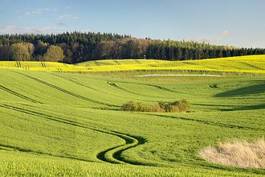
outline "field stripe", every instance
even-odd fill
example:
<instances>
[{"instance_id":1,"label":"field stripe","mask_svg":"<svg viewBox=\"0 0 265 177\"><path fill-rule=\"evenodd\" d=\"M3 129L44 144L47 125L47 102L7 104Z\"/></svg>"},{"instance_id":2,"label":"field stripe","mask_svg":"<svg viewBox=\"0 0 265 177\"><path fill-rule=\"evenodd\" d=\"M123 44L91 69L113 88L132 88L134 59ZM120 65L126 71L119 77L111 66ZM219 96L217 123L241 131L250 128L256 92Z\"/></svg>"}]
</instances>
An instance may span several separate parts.
<instances>
[{"instance_id":1,"label":"field stripe","mask_svg":"<svg viewBox=\"0 0 265 177\"><path fill-rule=\"evenodd\" d=\"M97 89L90 87L75 80L70 78L65 78L67 77L60 76L56 74L54 74L52 75L62 79L69 81L77 85L90 89L94 91L99 91Z\"/></svg>"},{"instance_id":2,"label":"field stripe","mask_svg":"<svg viewBox=\"0 0 265 177\"><path fill-rule=\"evenodd\" d=\"M3 144L0 144L0 150L9 151L17 151L25 153L29 153L33 154L49 156L51 157L67 159L74 160L82 161L87 162L92 162L94 161L90 161L86 159L73 157L72 156L68 156L58 155L50 153L38 151L35 151L31 149L23 148L15 146Z\"/></svg>"},{"instance_id":3,"label":"field stripe","mask_svg":"<svg viewBox=\"0 0 265 177\"><path fill-rule=\"evenodd\" d=\"M160 90L169 92L174 93L180 93L180 92L170 89L167 88L159 85L151 84L140 83L134 82L119 81L115 81L115 82L122 83L133 84L138 85L142 85L152 87Z\"/></svg>"},{"instance_id":4,"label":"field stripe","mask_svg":"<svg viewBox=\"0 0 265 177\"><path fill-rule=\"evenodd\" d=\"M24 95L14 91L0 84L0 90L4 91L15 96L27 101L31 101L30 102L42 104L42 103L38 101Z\"/></svg>"},{"instance_id":5,"label":"field stripe","mask_svg":"<svg viewBox=\"0 0 265 177\"><path fill-rule=\"evenodd\" d=\"M107 84L110 86L125 92L128 93L138 96L142 96L150 98L153 98L155 96L151 96L138 93L131 91L121 87L116 83L111 81L107 81ZM160 98L162 98L161 96Z\"/></svg>"},{"instance_id":6,"label":"field stripe","mask_svg":"<svg viewBox=\"0 0 265 177\"><path fill-rule=\"evenodd\" d=\"M115 146L103 151L99 152L96 157L100 160L106 162L116 164L123 164L140 165L144 165L153 166L154 164L149 163L149 164L133 161L132 161L122 158L122 153L127 150L144 144L147 142L143 137L137 136L133 136L114 131L102 129L100 129L90 126L79 123L79 122L63 119L57 116L54 116L27 109L9 105L5 104L0 104L0 107L10 110L15 111L34 116L38 118L42 117L48 120L54 121L76 127L92 130L101 133L114 136L124 140L125 143L120 145ZM14 149L17 149L25 152L30 151L34 152L36 151L28 150L24 150L21 148L17 147ZM8 148L8 145L4 145L2 146ZM76 157L75 160L79 160ZM84 158L80 160L84 161Z\"/></svg>"},{"instance_id":7,"label":"field stripe","mask_svg":"<svg viewBox=\"0 0 265 177\"><path fill-rule=\"evenodd\" d=\"M110 104L102 102L88 98L77 94L62 88L47 82L42 80L38 78L33 77L28 75L17 72L15 72L26 77L33 80L38 82L49 87L57 90L64 93L65 94L72 96L85 101L92 102L94 103L103 105L113 107L119 107L118 105Z\"/></svg>"},{"instance_id":8,"label":"field stripe","mask_svg":"<svg viewBox=\"0 0 265 177\"><path fill-rule=\"evenodd\" d=\"M68 78L54 74L53 75L55 76L66 80L74 83L75 84L89 89L102 94L104 93L105 94L110 95L110 94L116 97L120 97L120 96L119 94L115 94L101 90L93 88L94 87L90 87L73 79L69 78ZM135 95L136 95L138 96L136 92ZM144 100L139 100L141 101L142 101ZM144 94L143 96L145 96ZM147 97L149 97L148 95ZM136 99L138 100L140 99ZM95 109L97 109L96 107Z\"/></svg>"},{"instance_id":9,"label":"field stripe","mask_svg":"<svg viewBox=\"0 0 265 177\"><path fill-rule=\"evenodd\" d=\"M264 68L259 67L249 63L245 62L238 62L240 63L255 69L260 70L264 70Z\"/></svg>"},{"instance_id":10,"label":"field stripe","mask_svg":"<svg viewBox=\"0 0 265 177\"><path fill-rule=\"evenodd\" d=\"M215 122L204 120L195 119L182 117L170 116L166 115L154 114L144 114L147 115L151 115L159 117L170 118L177 119L181 120L188 121L196 122L202 124L214 126L225 128L238 129L252 130L257 131L265 131L265 129L260 128L256 128L244 126L229 124L227 124L219 122Z\"/></svg>"}]
</instances>

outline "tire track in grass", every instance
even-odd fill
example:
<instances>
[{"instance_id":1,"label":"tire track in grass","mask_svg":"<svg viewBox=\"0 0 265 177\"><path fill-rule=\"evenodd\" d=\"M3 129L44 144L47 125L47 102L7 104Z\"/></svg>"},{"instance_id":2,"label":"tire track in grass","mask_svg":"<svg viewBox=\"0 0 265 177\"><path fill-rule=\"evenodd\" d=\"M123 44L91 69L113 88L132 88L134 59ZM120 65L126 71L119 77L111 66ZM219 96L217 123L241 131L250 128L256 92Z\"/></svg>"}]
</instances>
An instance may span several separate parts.
<instances>
[{"instance_id":1,"label":"tire track in grass","mask_svg":"<svg viewBox=\"0 0 265 177\"><path fill-rule=\"evenodd\" d=\"M126 83L139 85L143 85L152 87L162 90L174 93L179 93L179 92L169 89L165 87L160 86L152 84L143 84L134 82L130 82L114 81L116 82L111 81L107 81L107 84L118 89L128 93L133 94L139 96L143 96L153 98L153 96L146 95L137 93L121 87L114 82ZM71 79L63 77L64 76L59 76L55 74L52 74L55 76L72 82L76 84L87 88L92 90L97 91L97 90L93 88L76 81L76 80ZM157 97L160 98L165 98L163 97Z\"/></svg>"},{"instance_id":2,"label":"tire track in grass","mask_svg":"<svg viewBox=\"0 0 265 177\"><path fill-rule=\"evenodd\" d=\"M179 93L179 92L169 89L168 88L157 85L151 84L147 84L147 85L161 90L173 93Z\"/></svg>"},{"instance_id":3,"label":"tire track in grass","mask_svg":"<svg viewBox=\"0 0 265 177\"><path fill-rule=\"evenodd\" d=\"M110 131L108 132L105 130L101 130L95 129L95 131L96 131L110 135L117 136L125 141L127 143L113 147L101 152L97 155L97 158L102 161L114 164L129 164L133 165L152 166L162 166L158 163L146 163L128 160L122 157L122 153L127 150L144 144L147 142L143 137L138 137L129 135L114 131ZM9 149L21 152L30 153L40 155L45 155L53 157L61 158L66 159L83 161L88 162L92 162L94 161L89 161L85 159L73 157L69 157L57 155L52 154L43 152L35 151L29 149L17 147L9 145L0 144L0 149L1 151L1 146L5 151ZM209 166L209 165L200 164L200 166L209 168L214 169L219 169L233 171L233 169L229 169L213 165ZM262 172L256 172L254 173L261 174L265 174ZM159 116L161 115L156 115ZM253 172L252 170L251 173Z\"/></svg>"},{"instance_id":4,"label":"tire track in grass","mask_svg":"<svg viewBox=\"0 0 265 177\"><path fill-rule=\"evenodd\" d=\"M99 91L97 89L90 87L75 80L70 78L65 78L67 77L60 76L56 74L52 74L52 75L57 77L71 82L75 84L89 89L95 91Z\"/></svg>"},{"instance_id":5,"label":"tire track in grass","mask_svg":"<svg viewBox=\"0 0 265 177\"><path fill-rule=\"evenodd\" d=\"M65 89L52 84L48 82L42 80L38 78L33 77L22 73L16 72L17 73L32 80L36 81L51 88L52 88L64 93L65 94L69 95L82 100L94 103L99 104L106 106L115 107L119 107L118 105L110 104L102 102L88 98L72 92Z\"/></svg>"},{"instance_id":6,"label":"tire track in grass","mask_svg":"<svg viewBox=\"0 0 265 177\"><path fill-rule=\"evenodd\" d=\"M66 78L65 77L54 74L53 73L54 76L64 79L73 83L80 86L87 88L100 93L104 93L108 95L110 94L107 92L101 91L103 90L98 90L92 87L90 87L75 80L74 79ZM116 97L121 95L117 95L111 94ZM97 109L96 107L95 109Z\"/></svg>"},{"instance_id":7,"label":"tire track in grass","mask_svg":"<svg viewBox=\"0 0 265 177\"><path fill-rule=\"evenodd\" d=\"M87 126L74 121L62 119L62 118L45 114L22 108L20 108L13 106L0 104L0 107L2 107L16 111L28 114L37 116L38 118L41 117L58 122L62 123L67 124L81 128L89 129L95 131L109 135L115 136L120 138L126 142L123 144L112 147L97 154L97 158L102 161L114 164L129 164L133 165L154 166L159 166L159 164L151 163L145 163L137 161L133 161L122 157L122 153L128 150L144 144L147 142L143 137L137 137L114 131L100 130L100 129ZM192 121L210 125L228 128L248 129L255 130L262 130L249 127L237 126L225 124L221 124L213 122L186 118L182 118L172 116L168 116L155 114L146 114L148 115L152 115L160 117L173 118L175 118L188 121ZM25 152L37 153L45 155L50 155L42 152L34 151L17 147L8 146L10 145L5 146L5 145L2 147L9 148L14 148L20 151ZM62 158L68 158L76 160L80 160L84 161L84 159L80 159L76 158L62 156ZM61 157L57 155L56 155L55 157ZM263 128L262 131L264 131Z\"/></svg>"},{"instance_id":8,"label":"tire track in grass","mask_svg":"<svg viewBox=\"0 0 265 177\"><path fill-rule=\"evenodd\" d=\"M86 159L80 158L69 156L58 155L50 153L43 152L39 151L35 151L31 149L23 148L16 146L9 145L3 144L0 143L0 150L9 151L16 151L20 152L33 154L40 155L48 156L56 158L61 158L65 159L76 160L86 162L94 162Z\"/></svg>"},{"instance_id":9,"label":"tire track in grass","mask_svg":"<svg viewBox=\"0 0 265 177\"><path fill-rule=\"evenodd\" d=\"M102 161L115 164L126 164L137 165L150 166L153 164L148 164L137 161L134 161L126 159L122 157L122 153L127 150L131 149L144 144L148 141L142 137L138 136L134 136L126 134L120 133L121 132L112 131L111 133L114 135L119 137L125 141L125 144L109 148L99 153L98 152L97 158L101 160Z\"/></svg>"},{"instance_id":10,"label":"tire track in grass","mask_svg":"<svg viewBox=\"0 0 265 177\"><path fill-rule=\"evenodd\" d=\"M130 149L140 146L141 145L143 145L148 142L147 141L146 139L140 136L134 136L126 134L122 134L123 138L126 139L127 139L127 145L120 148L117 148L113 154L113 158L125 163L133 165L151 166L158 166L153 163L146 163L138 161L134 161L127 159L125 159L122 155L123 152Z\"/></svg>"},{"instance_id":11,"label":"tire track in grass","mask_svg":"<svg viewBox=\"0 0 265 177\"><path fill-rule=\"evenodd\" d=\"M265 70L262 68L249 63L243 62L238 62L245 65L246 66L259 70Z\"/></svg>"},{"instance_id":12,"label":"tire track in grass","mask_svg":"<svg viewBox=\"0 0 265 177\"><path fill-rule=\"evenodd\" d=\"M27 109L9 105L5 104L0 104L0 107L10 110L30 115L39 118L41 117L47 120L54 121L58 123L66 124L71 126L75 126L75 127L87 129L101 133L117 137L123 140L125 143L107 149L98 153L96 156L101 161L110 163L115 164L121 164L142 165L147 165L151 166L153 164L146 164L141 162L131 161L122 157L122 153L127 150L137 147L137 146L145 144L147 141L143 137L137 136L133 136L115 131L107 130L103 129L99 129L91 126L85 125L75 121L63 119L57 116L51 115L50 115ZM25 149L17 147L13 147L9 145L1 145L0 143L0 146L7 148L12 148L19 151L24 152L39 153L37 154L49 155L49 153L45 153L28 149ZM78 158L73 158L71 159L78 160ZM80 159L80 160L85 161L84 159ZM59 157L61 156L56 156ZM69 158L71 157L66 157Z\"/></svg>"},{"instance_id":13,"label":"tire track in grass","mask_svg":"<svg viewBox=\"0 0 265 177\"><path fill-rule=\"evenodd\" d=\"M67 80L76 84L77 85L90 89L97 92L104 93L108 95L110 94L110 93L102 91L103 90L98 90L92 87L90 87L75 80L74 79L66 78L65 77L54 74L53 74L54 76ZM116 97L121 95L111 94ZM134 94L138 96L140 96L136 93L132 92ZM151 96L142 95L142 96L151 97ZM126 89L123 90L125 91L126 90L127 93L127 90ZM144 100L139 100L141 101L142 101ZM136 99L138 100L140 99Z\"/></svg>"},{"instance_id":14,"label":"tire track in grass","mask_svg":"<svg viewBox=\"0 0 265 177\"><path fill-rule=\"evenodd\" d=\"M153 84L148 84L142 83L132 82L120 81L116 81L114 82L122 83L133 84L138 85L142 85L152 87L160 90L169 92L174 93L179 93L177 94L182 93L171 89L169 89L165 87Z\"/></svg>"},{"instance_id":15,"label":"tire track in grass","mask_svg":"<svg viewBox=\"0 0 265 177\"><path fill-rule=\"evenodd\" d=\"M142 94L135 92L129 90L119 86L117 83L122 83L131 84L147 86L155 88L160 90L169 92L173 93L177 93L179 94L181 93L167 88L165 87L160 86L152 84L145 84L133 82L129 82L117 81L107 81L107 84L122 91L132 94L139 96L143 96L149 98L154 98L154 96L148 95ZM159 96L155 96L157 98L165 99L165 97Z\"/></svg>"},{"instance_id":16,"label":"tire track in grass","mask_svg":"<svg viewBox=\"0 0 265 177\"><path fill-rule=\"evenodd\" d=\"M27 101L31 101L30 102L42 104L42 103L36 100L31 98L19 93L12 90L0 84L0 90L4 91L15 96Z\"/></svg>"},{"instance_id":17,"label":"tire track in grass","mask_svg":"<svg viewBox=\"0 0 265 177\"><path fill-rule=\"evenodd\" d=\"M40 117L42 117L46 119L51 121L55 121L61 123L72 125L75 125L76 122L74 121L63 119L62 118L53 116L39 112L23 108L17 107L18 106L13 106L5 104L0 104L0 107L10 110L26 114L33 116Z\"/></svg>"},{"instance_id":18,"label":"tire track in grass","mask_svg":"<svg viewBox=\"0 0 265 177\"><path fill-rule=\"evenodd\" d=\"M107 84L110 86L125 92L128 93L138 96L142 96L146 97L153 98L153 96L146 95L134 92L127 89L121 87L114 82L108 81L107 80Z\"/></svg>"},{"instance_id":19,"label":"tire track in grass","mask_svg":"<svg viewBox=\"0 0 265 177\"><path fill-rule=\"evenodd\" d=\"M144 115L149 115L156 116L162 118L160 117L166 118L177 119L185 121L189 121L196 122L202 124L214 126L225 128L238 129L252 130L257 131L265 131L265 129L259 128L250 127L246 126L242 126L233 124L227 124L219 122L215 122L204 120L195 119L182 117L178 117L166 115L152 114L146 114Z\"/></svg>"}]
</instances>

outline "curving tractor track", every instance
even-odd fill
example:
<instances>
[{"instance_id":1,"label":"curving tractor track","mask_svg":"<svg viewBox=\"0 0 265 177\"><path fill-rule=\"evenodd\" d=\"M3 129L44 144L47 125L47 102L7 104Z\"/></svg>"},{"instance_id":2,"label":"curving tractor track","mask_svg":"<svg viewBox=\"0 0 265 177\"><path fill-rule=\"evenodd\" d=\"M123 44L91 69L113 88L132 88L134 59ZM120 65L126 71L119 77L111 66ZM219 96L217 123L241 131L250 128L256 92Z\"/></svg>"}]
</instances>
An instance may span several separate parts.
<instances>
[{"instance_id":1,"label":"curving tractor track","mask_svg":"<svg viewBox=\"0 0 265 177\"><path fill-rule=\"evenodd\" d=\"M144 165L151 165L147 164L137 161L128 159L123 157L123 152L133 148L137 147L146 143L146 139L140 136L134 136L127 134L102 128L97 127L68 119L65 119L57 115L53 115L35 110L29 109L24 107L16 106L8 104L0 103L1 108L10 110L18 112L29 115L35 117L39 119L41 118L46 120L77 127L91 130L108 135L114 136L122 139L123 143L109 148L104 150L100 152L96 155L97 159L103 162L118 164ZM101 102L96 100L93 100L87 97L77 94L48 82L32 76L18 72L14 72L16 73L40 83L44 85L71 96L78 98L82 100L91 102L107 106L116 107L117 105L110 104ZM31 153L41 155L46 155L55 157L73 159L73 160L90 161L86 159L78 158L67 155L66 156L53 154L46 152L34 151L36 150L5 144L0 144L0 149L4 150L8 149L27 153ZM0 85L0 90L7 92L27 101L34 103L42 104L42 103L29 97L22 94L14 91L4 86ZM116 87L120 89L124 89L120 87L115 84ZM128 91L125 88L124 91ZM137 94L136 92L132 94Z\"/></svg>"},{"instance_id":2,"label":"curving tractor track","mask_svg":"<svg viewBox=\"0 0 265 177\"><path fill-rule=\"evenodd\" d=\"M120 132L103 129L99 129L98 127L92 127L91 125L83 124L82 123L70 120L64 119L59 116L52 115L20 107L6 104L0 104L0 107L6 109L22 113L29 115L34 116L37 118L42 118L51 121L55 121L55 122L86 129L92 130L101 133L113 136L118 137L124 141L124 143L107 149L102 151L98 153L96 157L101 161L110 163L115 164L120 164L143 165L149 165L151 164L147 164L136 161L128 160L130 159L125 159L122 155L123 152L141 145L145 144L147 141L142 137L138 136L134 136L126 134ZM66 158L74 160L89 161L85 159L77 158L69 156L64 156L52 154L46 152L42 152L24 148L8 145L0 144L0 149L10 149L18 151L36 154L41 155L46 155L55 157Z\"/></svg>"},{"instance_id":3,"label":"curving tractor track","mask_svg":"<svg viewBox=\"0 0 265 177\"><path fill-rule=\"evenodd\" d=\"M123 152L130 149L146 143L146 140L142 137L138 137L125 134L118 132L111 132L110 134L117 136L122 139L123 139L125 143L121 145L116 146L105 150L99 153L98 152L97 158L101 160L102 161L111 163L116 164L124 164L141 165L145 165L144 163L133 161L123 158L122 155Z\"/></svg>"}]
</instances>

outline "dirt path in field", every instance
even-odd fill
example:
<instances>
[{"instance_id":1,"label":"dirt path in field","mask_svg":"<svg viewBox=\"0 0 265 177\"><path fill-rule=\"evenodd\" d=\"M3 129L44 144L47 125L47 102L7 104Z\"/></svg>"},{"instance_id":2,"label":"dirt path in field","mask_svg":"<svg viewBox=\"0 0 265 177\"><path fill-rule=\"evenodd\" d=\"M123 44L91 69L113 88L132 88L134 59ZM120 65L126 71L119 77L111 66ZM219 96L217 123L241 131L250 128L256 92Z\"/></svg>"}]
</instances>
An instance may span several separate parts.
<instances>
[{"instance_id":1,"label":"dirt path in field","mask_svg":"<svg viewBox=\"0 0 265 177\"><path fill-rule=\"evenodd\" d=\"M137 75L134 77L144 77L142 78L149 77L225 77L222 75L206 74L146 74L144 75Z\"/></svg>"}]
</instances>

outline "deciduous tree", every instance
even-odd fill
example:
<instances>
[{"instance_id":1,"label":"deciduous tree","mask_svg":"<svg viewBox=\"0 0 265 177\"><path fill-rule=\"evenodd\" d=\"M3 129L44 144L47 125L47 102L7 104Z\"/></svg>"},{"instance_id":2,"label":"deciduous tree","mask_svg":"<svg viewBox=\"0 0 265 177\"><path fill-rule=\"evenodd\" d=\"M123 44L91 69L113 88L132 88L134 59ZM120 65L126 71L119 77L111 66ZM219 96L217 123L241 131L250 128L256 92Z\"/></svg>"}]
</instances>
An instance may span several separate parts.
<instances>
[{"instance_id":1,"label":"deciduous tree","mask_svg":"<svg viewBox=\"0 0 265 177\"><path fill-rule=\"evenodd\" d=\"M45 61L61 61L63 60L65 56L64 57L64 53L61 47L53 45L52 45L50 46L49 46L46 53L44 54L43 59Z\"/></svg>"},{"instance_id":2,"label":"deciduous tree","mask_svg":"<svg viewBox=\"0 0 265 177\"><path fill-rule=\"evenodd\" d=\"M13 60L20 61L30 61L32 59L32 55L34 51L34 47L33 44L24 42L20 43L16 43L11 45L11 57Z\"/></svg>"}]
</instances>

